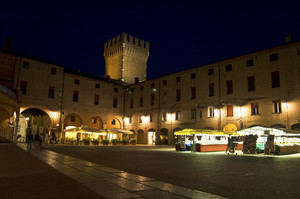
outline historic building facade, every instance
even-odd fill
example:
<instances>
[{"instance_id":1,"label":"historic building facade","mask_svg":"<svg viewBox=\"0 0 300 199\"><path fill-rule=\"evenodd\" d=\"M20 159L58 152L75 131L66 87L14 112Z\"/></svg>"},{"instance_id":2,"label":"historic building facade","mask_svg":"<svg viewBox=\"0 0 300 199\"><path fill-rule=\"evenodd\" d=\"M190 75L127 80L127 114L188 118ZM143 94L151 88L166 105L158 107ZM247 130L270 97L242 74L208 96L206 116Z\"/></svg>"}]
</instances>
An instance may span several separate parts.
<instances>
[{"instance_id":1,"label":"historic building facade","mask_svg":"<svg viewBox=\"0 0 300 199\"><path fill-rule=\"evenodd\" d=\"M149 43L143 41L123 33L104 44L105 71L106 77L83 73L66 69L49 61L5 51L0 52L1 61L0 66L8 68L5 74L1 72L1 82L14 89L19 88L22 94L19 126L21 131L29 127L36 131L54 131L63 137L65 128L69 126L87 126L99 129L124 129L132 131L138 143L151 144L174 144L174 131L186 128L204 128L231 131L255 125L259 125L290 129L300 129L300 113L298 108L300 104L300 42L293 42L289 39L282 45L214 63L152 79L146 80L146 66L149 53Z\"/></svg>"}]
</instances>

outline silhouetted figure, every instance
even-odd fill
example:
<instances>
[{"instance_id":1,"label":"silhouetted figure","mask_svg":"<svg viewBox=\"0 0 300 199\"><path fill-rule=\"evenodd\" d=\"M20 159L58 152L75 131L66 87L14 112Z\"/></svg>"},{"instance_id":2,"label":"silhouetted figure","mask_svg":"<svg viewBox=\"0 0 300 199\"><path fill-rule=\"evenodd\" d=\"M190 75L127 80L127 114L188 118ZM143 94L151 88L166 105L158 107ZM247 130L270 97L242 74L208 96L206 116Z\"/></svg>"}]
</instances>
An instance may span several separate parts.
<instances>
[{"instance_id":1,"label":"silhouetted figure","mask_svg":"<svg viewBox=\"0 0 300 199\"><path fill-rule=\"evenodd\" d=\"M32 130L30 130L27 136L27 149L31 149L32 147L33 139L34 137L31 131Z\"/></svg>"},{"instance_id":2,"label":"silhouetted figure","mask_svg":"<svg viewBox=\"0 0 300 199\"><path fill-rule=\"evenodd\" d=\"M41 142L42 140L39 134L38 135L38 131L35 135L34 140L37 147L37 148L41 148Z\"/></svg>"}]
</instances>

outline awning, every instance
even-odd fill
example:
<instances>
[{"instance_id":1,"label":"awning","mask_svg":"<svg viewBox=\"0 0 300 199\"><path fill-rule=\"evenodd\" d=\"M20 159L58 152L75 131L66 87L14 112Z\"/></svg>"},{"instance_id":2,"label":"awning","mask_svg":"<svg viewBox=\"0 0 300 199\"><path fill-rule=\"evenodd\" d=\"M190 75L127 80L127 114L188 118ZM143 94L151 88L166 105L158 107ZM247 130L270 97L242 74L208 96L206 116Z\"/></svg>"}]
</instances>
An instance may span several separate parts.
<instances>
[{"instance_id":1,"label":"awning","mask_svg":"<svg viewBox=\"0 0 300 199\"><path fill-rule=\"evenodd\" d=\"M99 129L86 126L80 126L82 127L78 127L67 129L65 129L64 132L75 133L86 133L88 134L95 133L103 135L106 135L108 132L107 131L103 129Z\"/></svg>"},{"instance_id":2,"label":"awning","mask_svg":"<svg viewBox=\"0 0 300 199\"><path fill-rule=\"evenodd\" d=\"M252 127L237 131L236 132L241 135L251 135L249 134L258 135L269 135L269 134L278 136L282 135L286 135L286 132L284 130L273 128L266 127L260 126L256 126Z\"/></svg>"},{"instance_id":3,"label":"awning","mask_svg":"<svg viewBox=\"0 0 300 199\"><path fill-rule=\"evenodd\" d=\"M190 135L203 134L220 135L239 135L235 132L229 131L221 131L205 129L182 129L184 130L177 131L173 134L176 135Z\"/></svg>"},{"instance_id":4,"label":"awning","mask_svg":"<svg viewBox=\"0 0 300 199\"><path fill-rule=\"evenodd\" d=\"M133 132L129 130L120 129L112 128L107 131L110 133L114 133L129 134L133 134Z\"/></svg>"}]
</instances>

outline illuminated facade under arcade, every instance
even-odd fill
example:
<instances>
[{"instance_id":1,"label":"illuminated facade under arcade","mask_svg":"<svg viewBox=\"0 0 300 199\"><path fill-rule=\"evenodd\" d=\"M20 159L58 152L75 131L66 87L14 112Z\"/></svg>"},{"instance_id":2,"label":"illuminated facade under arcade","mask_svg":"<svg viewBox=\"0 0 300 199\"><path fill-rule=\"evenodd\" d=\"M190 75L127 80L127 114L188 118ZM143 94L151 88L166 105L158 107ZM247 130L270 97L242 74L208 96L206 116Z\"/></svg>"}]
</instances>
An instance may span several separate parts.
<instances>
[{"instance_id":1,"label":"illuminated facade under arcade","mask_svg":"<svg viewBox=\"0 0 300 199\"><path fill-rule=\"evenodd\" d=\"M134 133L129 137L117 137L123 139L135 138L139 144L174 144L174 131L188 128L226 130L227 131L238 130L255 125L300 130L300 113L298 109L300 102L300 42L292 42L290 37L286 37L286 42L282 45L214 63L152 79L146 81L146 64L149 53L149 43L136 39L124 33L105 43L104 56L106 63L106 77L69 70L49 61L5 50L0 52L0 66L7 70L1 70L0 75L8 80L0 82L12 89L19 89L21 93L21 106L19 128L19 133L24 134L28 127L35 132L51 131L56 133L59 137L66 137L66 127L87 127L97 129L116 129L129 130ZM132 70L131 62L137 64L133 67L140 68L129 76L127 72ZM128 47L126 54L124 49Z\"/></svg>"}]
</instances>

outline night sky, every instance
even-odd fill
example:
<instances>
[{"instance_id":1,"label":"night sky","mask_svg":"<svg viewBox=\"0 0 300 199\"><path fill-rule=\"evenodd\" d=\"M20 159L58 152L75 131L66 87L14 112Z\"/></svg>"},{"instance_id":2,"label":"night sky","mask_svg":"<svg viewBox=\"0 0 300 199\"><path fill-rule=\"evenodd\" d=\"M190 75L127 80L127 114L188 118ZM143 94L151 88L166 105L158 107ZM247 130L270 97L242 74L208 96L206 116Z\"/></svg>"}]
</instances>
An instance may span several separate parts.
<instances>
[{"instance_id":1,"label":"night sky","mask_svg":"<svg viewBox=\"0 0 300 199\"><path fill-rule=\"evenodd\" d=\"M1 47L7 36L14 36L14 51L51 60L61 66L95 74L104 75L105 66L103 54L104 42L124 32L150 42L150 56L147 64L148 68L147 74L149 79L203 65L283 44L285 34L291 34L294 41L300 41L300 1L283 0L279 1L204 1L182 1L175 3L177 1L164 1L153 3L156 1L108 1L104 3L100 1L71 1L63 2L49 1L49 3L42 1L15 1L11 0L1 2L0 21L0 39Z\"/></svg>"}]
</instances>

